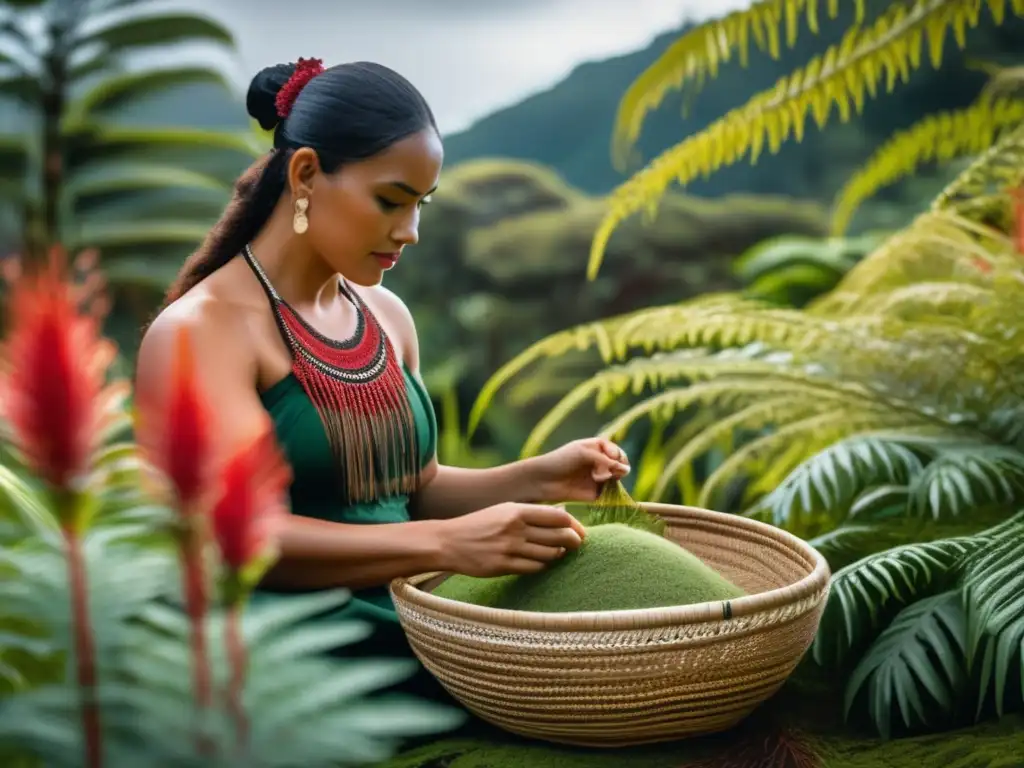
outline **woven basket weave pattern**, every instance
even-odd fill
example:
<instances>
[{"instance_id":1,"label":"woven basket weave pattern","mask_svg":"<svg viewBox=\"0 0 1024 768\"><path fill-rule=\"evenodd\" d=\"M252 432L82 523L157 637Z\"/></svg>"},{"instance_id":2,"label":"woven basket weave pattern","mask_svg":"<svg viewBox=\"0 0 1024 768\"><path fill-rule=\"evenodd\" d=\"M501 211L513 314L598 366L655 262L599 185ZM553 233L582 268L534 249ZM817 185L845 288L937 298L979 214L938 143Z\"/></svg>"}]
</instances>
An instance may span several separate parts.
<instances>
[{"instance_id":1,"label":"woven basket weave pattern","mask_svg":"<svg viewBox=\"0 0 1024 768\"><path fill-rule=\"evenodd\" d=\"M828 591L829 571L822 558L805 543L778 529L746 519L693 508L645 504L667 521L666 537L685 547L749 593L738 600L672 608L566 614L541 614L497 610L445 600L417 588L434 574L393 582L392 589L400 620L418 657L451 693L476 715L520 735L587 746L624 746L727 730L780 688L813 640Z\"/></svg>"}]
</instances>

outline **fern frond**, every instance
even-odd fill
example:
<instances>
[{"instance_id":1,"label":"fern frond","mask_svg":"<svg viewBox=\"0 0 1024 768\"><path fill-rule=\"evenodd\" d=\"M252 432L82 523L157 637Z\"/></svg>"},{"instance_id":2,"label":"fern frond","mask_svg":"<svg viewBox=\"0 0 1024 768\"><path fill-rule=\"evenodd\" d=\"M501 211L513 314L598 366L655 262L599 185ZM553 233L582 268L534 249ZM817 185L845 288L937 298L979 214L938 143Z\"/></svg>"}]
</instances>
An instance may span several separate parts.
<instances>
[{"instance_id":1,"label":"fern frond","mask_svg":"<svg viewBox=\"0 0 1024 768\"><path fill-rule=\"evenodd\" d=\"M771 510L773 522L777 525L785 525L794 514L824 507L846 511L857 497L869 488L884 484L896 484L905 485L922 471L924 465L920 457L900 441L898 435L875 434L860 434L840 441L811 456L801 464L771 493L763 501L762 506Z\"/></svg>"},{"instance_id":2,"label":"fern frond","mask_svg":"<svg viewBox=\"0 0 1024 768\"><path fill-rule=\"evenodd\" d=\"M911 71L920 67L925 37L933 67L940 65L945 34L952 27L957 43L963 48L966 28L978 25L980 5L976 0L916 0L910 4L894 3L868 28L852 27L843 40L809 63L807 67L779 80L774 87L753 97L746 105L731 111L701 131L663 153L611 194L607 211L593 239L587 271L588 280L595 277L611 235L621 221L644 208L653 209L673 181L683 186L702 175L707 175L748 155L754 163L766 146L774 154L790 136L800 141L809 109L819 127L826 123L835 104L841 121L847 121L853 112L860 113L867 96L874 98L884 77L886 90L892 91L898 80L908 80ZM1013 12L1024 15L1024 8L1014 3ZM993 0L989 7L1002 9L1004 3Z\"/></svg>"},{"instance_id":3,"label":"fern frond","mask_svg":"<svg viewBox=\"0 0 1024 768\"><path fill-rule=\"evenodd\" d=\"M967 614L967 655L980 676L981 685L976 710L981 711L991 688L999 715L1004 712L1007 686L1011 681L1011 664L1015 667L1015 677L1024 686L1024 669L1019 661L1024 633L1024 570L1020 567L1024 556L1024 515L1019 514L994 532L988 532L993 545L971 556L965 569L963 590Z\"/></svg>"},{"instance_id":4,"label":"fern frond","mask_svg":"<svg viewBox=\"0 0 1024 768\"><path fill-rule=\"evenodd\" d=\"M910 225L896 233L865 257L842 278L834 291L812 302L806 310L809 314L827 316L865 311L865 306L877 294L920 282L957 281L983 284L988 270L1019 270L1020 263L1008 238L996 230L976 224L952 211L938 210L920 214Z\"/></svg>"},{"instance_id":5,"label":"fern frond","mask_svg":"<svg viewBox=\"0 0 1024 768\"><path fill-rule=\"evenodd\" d=\"M864 301L859 304L859 311L867 313L875 312L903 319L926 319L930 322L954 319L961 321L967 318L979 305L992 303L995 299L992 288L960 281L931 281L916 283L897 288L889 292L866 296Z\"/></svg>"},{"instance_id":6,"label":"fern frond","mask_svg":"<svg viewBox=\"0 0 1024 768\"><path fill-rule=\"evenodd\" d=\"M844 708L847 717L858 698L864 693L870 718L882 739L889 739L895 718L910 728L931 724L936 707L944 718L952 715L967 686L968 678L964 657L966 623L959 590L954 589L918 601L899 612L890 625L883 630L852 672L846 685Z\"/></svg>"},{"instance_id":7,"label":"fern frond","mask_svg":"<svg viewBox=\"0 0 1024 768\"><path fill-rule=\"evenodd\" d=\"M931 206L932 211L952 210L978 220L976 198L987 198L994 191L998 194L1004 192L1005 188L1019 186L1024 178L1024 123L1016 129L1005 134L937 195Z\"/></svg>"},{"instance_id":8,"label":"fern frond","mask_svg":"<svg viewBox=\"0 0 1024 768\"><path fill-rule=\"evenodd\" d=\"M796 41L801 13L805 15L808 29L814 34L818 34L819 0L760 0L746 9L733 12L721 19L709 21L681 36L630 85L619 104L612 137L612 158L614 167L621 172L629 166L629 154L639 137L645 115L657 109L669 91L680 89L689 84L697 91L707 78L715 78L721 65L728 62L736 55L741 66L747 67L751 40L758 49L776 60L780 54L780 26L785 22L786 45L791 48ZM864 16L864 0L855 0L855 24L862 23ZM828 3L829 17L836 18L839 4L833 0Z\"/></svg>"},{"instance_id":9,"label":"fern frond","mask_svg":"<svg viewBox=\"0 0 1024 768\"><path fill-rule=\"evenodd\" d=\"M763 464L771 465L779 455L795 444L800 444L810 451L853 433L899 426L904 420L891 412L866 410L858 411L842 408L792 421L746 444L734 452L715 469L702 488L698 502L698 506L707 506L718 487L722 482L740 474L746 464L756 458ZM824 508L831 513L833 505L826 498Z\"/></svg>"},{"instance_id":10,"label":"fern frond","mask_svg":"<svg viewBox=\"0 0 1024 768\"><path fill-rule=\"evenodd\" d=\"M800 398L781 396L753 403L725 417L713 422L696 434L680 448L672 453L656 482L651 494L653 501L662 499L670 482L677 478L681 471L724 439L740 429L762 429L772 424L785 423L792 419L795 413L807 413L808 403Z\"/></svg>"},{"instance_id":11,"label":"fern frond","mask_svg":"<svg viewBox=\"0 0 1024 768\"><path fill-rule=\"evenodd\" d=\"M999 66L986 68L991 75L990 79L982 89L982 97L994 100L1008 95L1019 97L1024 89L1024 66L997 67Z\"/></svg>"},{"instance_id":12,"label":"fern frond","mask_svg":"<svg viewBox=\"0 0 1024 768\"><path fill-rule=\"evenodd\" d=\"M1024 496L1024 453L1003 445L967 444L943 449L910 483L910 509L921 516L929 516L937 520L948 516L957 517L969 514L975 508L992 504L1011 504Z\"/></svg>"},{"instance_id":13,"label":"fern frond","mask_svg":"<svg viewBox=\"0 0 1024 768\"><path fill-rule=\"evenodd\" d=\"M955 585L969 556L989 545L990 539L986 533L899 546L862 559L834 573L819 631L812 644L812 654L817 663L829 667L843 667L850 658L869 646L883 626L902 608L919 599L946 591Z\"/></svg>"},{"instance_id":14,"label":"fern frond","mask_svg":"<svg viewBox=\"0 0 1024 768\"><path fill-rule=\"evenodd\" d=\"M610 341L610 329L618 319L614 318L568 329L537 341L504 365L488 379L471 408L467 425L467 438L472 436L482 419L484 413L499 389L521 371L536 362L546 357L558 357L573 351L586 351L596 347L606 363L612 359L612 351Z\"/></svg>"},{"instance_id":15,"label":"fern frond","mask_svg":"<svg viewBox=\"0 0 1024 768\"><path fill-rule=\"evenodd\" d=\"M874 152L865 165L853 175L835 197L831 229L834 236L843 234L860 205L884 187L912 174L923 164L933 162L944 163L956 158L977 154L990 147L1004 130L1017 127L1024 118L1024 100L1003 98L992 100L983 97L967 108L929 115L906 130L897 133Z\"/></svg>"}]
</instances>

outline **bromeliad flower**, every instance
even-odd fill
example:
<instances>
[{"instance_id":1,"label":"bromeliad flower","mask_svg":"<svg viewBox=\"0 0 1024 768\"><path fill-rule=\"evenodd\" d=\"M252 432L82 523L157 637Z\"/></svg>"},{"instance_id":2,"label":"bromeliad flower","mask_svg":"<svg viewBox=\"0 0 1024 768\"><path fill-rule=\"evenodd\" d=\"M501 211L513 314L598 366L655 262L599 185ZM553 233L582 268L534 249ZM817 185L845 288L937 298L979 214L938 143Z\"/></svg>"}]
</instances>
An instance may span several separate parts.
<instances>
[{"instance_id":1,"label":"bromeliad flower","mask_svg":"<svg viewBox=\"0 0 1024 768\"><path fill-rule=\"evenodd\" d=\"M212 409L203 395L197 373L191 339L187 330L181 329L177 334L167 393L158 400L155 395L140 396L138 419L138 440L148 462L159 471L171 487L175 506L183 517L190 518L198 512L201 498L209 491L215 462L213 446L213 420Z\"/></svg>"},{"instance_id":2,"label":"bromeliad flower","mask_svg":"<svg viewBox=\"0 0 1024 768\"><path fill-rule=\"evenodd\" d=\"M64 272L64 251L54 248L48 265L37 274L19 277L10 298L8 322L9 335L4 344L0 372L0 408L14 446L34 472L58 492L75 493L81 491L89 473L94 452L106 438L107 427L116 417L124 383L105 388L107 371L117 352L113 344L101 337L96 319L79 313L77 297Z\"/></svg>"},{"instance_id":3,"label":"bromeliad flower","mask_svg":"<svg viewBox=\"0 0 1024 768\"><path fill-rule=\"evenodd\" d=\"M220 469L219 492L211 511L212 528L224 567L244 590L256 582L276 555L276 536L288 513L287 488L291 481L291 471L278 446L269 422L265 429L254 439L233 454Z\"/></svg>"}]
</instances>

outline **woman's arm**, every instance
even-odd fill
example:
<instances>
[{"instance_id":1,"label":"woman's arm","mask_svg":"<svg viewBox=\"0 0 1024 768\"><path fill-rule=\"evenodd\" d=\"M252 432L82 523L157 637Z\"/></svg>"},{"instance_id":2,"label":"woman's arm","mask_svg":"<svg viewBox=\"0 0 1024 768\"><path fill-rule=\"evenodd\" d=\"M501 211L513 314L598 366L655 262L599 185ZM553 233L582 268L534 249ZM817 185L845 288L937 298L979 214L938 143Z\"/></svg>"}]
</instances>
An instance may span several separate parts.
<instances>
[{"instance_id":1,"label":"woman's arm","mask_svg":"<svg viewBox=\"0 0 1024 768\"><path fill-rule=\"evenodd\" d=\"M534 459L527 459L488 469L470 469L440 465L435 458L426 469L412 503L413 516L418 519L444 519L458 516L502 502L539 503L545 501L542 482Z\"/></svg>"},{"instance_id":2,"label":"woman's arm","mask_svg":"<svg viewBox=\"0 0 1024 768\"><path fill-rule=\"evenodd\" d=\"M252 343L246 343L248 329L237 308L220 302L186 299L171 307L150 326L139 350L136 379L136 393L143 398L154 396L162 401L169 376L177 330L183 327L190 332L196 367L209 412L216 415L216 451L224 451L255 438L267 425L267 415L256 393L257 366ZM354 588L388 583L393 578L434 570L447 570L444 524L434 521L366 526L326 522L294 515L289 517L279 543L280 560L266 577L267 582L282 586L312 588L343 586Z\"/></svg>"}]
</instances>

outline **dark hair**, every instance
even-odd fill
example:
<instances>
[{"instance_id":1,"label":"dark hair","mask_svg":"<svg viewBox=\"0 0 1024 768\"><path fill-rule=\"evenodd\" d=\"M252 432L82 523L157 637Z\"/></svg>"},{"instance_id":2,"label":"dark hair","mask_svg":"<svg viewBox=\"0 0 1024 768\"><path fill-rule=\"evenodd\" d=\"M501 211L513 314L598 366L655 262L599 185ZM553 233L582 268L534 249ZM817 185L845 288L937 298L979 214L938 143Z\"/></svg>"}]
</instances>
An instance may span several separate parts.
<instances>
[{"instance_id":1,"label":"dark hair","mask_svg":"<svg viewBox=\"0 0 1024 768\"><path fill-rule=\"evenodd\" d=\"M187 260L165 296L165 307L231 260L264 227L285 189L288 161L296 148L307 147L316 150L322 169L330 174L343 164L374 156L401 140L429 127L438 128L426 100L408 80L385 66L369 62L353 62L331 67L309 81L299 94L287 118L279 119L274 99L295 70L295 64L281 64L263 69L252 79L247 96L247 110L264 130L274 130L274 149L251 166L236 182L232 200L202 244Z\"/></svg>"}]
</instances>

